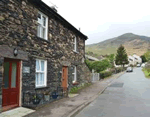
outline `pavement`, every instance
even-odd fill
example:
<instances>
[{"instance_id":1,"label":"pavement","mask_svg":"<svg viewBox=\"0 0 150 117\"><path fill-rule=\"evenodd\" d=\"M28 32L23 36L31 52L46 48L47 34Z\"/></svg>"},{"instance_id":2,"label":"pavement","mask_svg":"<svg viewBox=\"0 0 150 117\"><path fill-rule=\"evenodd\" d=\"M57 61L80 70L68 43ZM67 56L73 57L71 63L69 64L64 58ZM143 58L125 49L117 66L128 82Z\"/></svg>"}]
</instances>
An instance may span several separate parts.
<instances>
[{"instance_id":1,"label":"pavement","mask_svg":"<svg viewBox=\"0 0 150 117\"><path fill-rule=\"evenodd\" d=\"M71 117L75 115L79 112L85 107L95 100L107 87L109 85L117 78L121 76L125 72L123 72L116 74L111 76L111 77L104 79L100 81L94 82L91 86L87 87L86 88L81 90L78 94L69 94L69 96L68 98L64 98L57 101L51 103L35 111L35 110L30 109L22 107L20 107L4 112L0 113L0 117Z\"/></svg>"},{"instance_id":2,"label":"pavement","mask_svg":"<svg viewBox=\"0 0 150 117\"><path fill-rule=\"evenodd\" d=\"M22 107L19 107L5 112L2 112L0 115L0 117L22 117L26 115L35 111L35 110L30 109Z\"/></svg>"},{"instance_id":3,"label":"pavement","mask_svg":"<svg viewBox=\"0 0 150 117\"><path fill-rule=\"evenodd\" d=\"M141 69L142 68L134 68L133 72L126 73L113 81L104 91L101 95L100 95L91 103L83 109L77 114L76 113L75 117L150 117L150 110L149 112L150 106L150 80L149 78L145 78L145 76Z\"/></svg>"},{"instance_id":4,"label":"pavement","mask_svg":"<svg viewBox=\"0 0 150 117\"><path fill-rule=\"evenodd\" d=\"M121 75L125 73L126 72L120 72L122 73L115 74L110 77L100 81L98 81L92 84L91 86L87 87L86 88L81 90L79 94L72 95L71 94L69 98L64 98L47 105L39 109L32 113L25 116L23 117L72 117L82 110L85 107L95 100L107 87L109 85L117 78L121 76Z\"/></svg>"}]
</instances>

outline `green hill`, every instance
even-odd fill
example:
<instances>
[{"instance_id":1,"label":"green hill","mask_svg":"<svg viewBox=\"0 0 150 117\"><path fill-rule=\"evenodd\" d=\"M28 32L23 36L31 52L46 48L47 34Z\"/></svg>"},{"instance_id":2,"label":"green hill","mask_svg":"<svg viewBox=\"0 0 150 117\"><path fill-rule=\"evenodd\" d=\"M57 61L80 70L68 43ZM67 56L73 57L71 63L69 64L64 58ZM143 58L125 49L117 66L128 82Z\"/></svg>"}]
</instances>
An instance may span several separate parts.
<instances>
[{"instance_id":1,"label":"green hill","mask_svg":"<svg viewBox=\"0 0 150 117\"><path fill-rule=\"evenodd\" d=\"M150 41L150 37L142 36L131 33L126 33L117 37L106 40L95 44L87 45L86 46L86 53L91 52L92 52L98 55L98 56L102 55L111 54L115 54L117 49L121 44L125 46L125 47L127 54L134 54L134 53L140 56L141 55L145 53L149 47Z\"/></svg>"}]
</instances>

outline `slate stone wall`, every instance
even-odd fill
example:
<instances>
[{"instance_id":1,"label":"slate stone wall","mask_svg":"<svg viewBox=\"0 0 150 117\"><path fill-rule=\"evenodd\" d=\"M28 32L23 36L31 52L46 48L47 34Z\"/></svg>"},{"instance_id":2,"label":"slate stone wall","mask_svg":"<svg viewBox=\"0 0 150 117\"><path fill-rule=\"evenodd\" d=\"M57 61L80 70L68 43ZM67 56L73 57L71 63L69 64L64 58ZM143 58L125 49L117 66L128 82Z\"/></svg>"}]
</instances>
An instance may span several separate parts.
<instances>
[{"instance_id":1,"label":"slate stone wall","mask_svg":"<svg viewBox=\"0 0 150 117\"><path fill-rule=\"evenodd\" d=\"M22 80L22 90L23 92L28 91L33 91L38 90L36 91L41 92L47 90L51 90L51 91L55 89L59 86L61 86L61 76L60 71L62 71L62 61L67 61L71 63L71 64L68 68L69 88L73 87L72 86L72 77L73 79L72 72L72 67L73 65L77 65L77 81L80 83L86 82L90 81L91 75L90 77L90 72L84 62L85 46L85 41L81 35L80 35L75 31L65 25L56 17L52 14L37 7L26 0L1 0L0 3L0 45L7 45L10 47L16 47L21 50L28 52L29 60L27 61L23 61L23 67L30 67L30 73L23 73ZM46 59L47 61L47 87L40 89L36 89L35 86L35 62L37 58L40 59ZM38 11L40 11L49 17L48 22L48 40L45 40L41 38L37 37L37 17ZM74 37L78 38L77 39L77 44L78 52L74 52L73 49Z\"/></svg>"},{"instance_id":2,"label":"slate stone wall","mask_svg":"<svg viewBox=\"0 0 150 117\"><path fill-rule=\"evenodd\" d=\"M0 113L2 110L1 111L2 104L2 87L3 73L3 59L4 58L0 57Z\"/></svg>"}]
</instances>

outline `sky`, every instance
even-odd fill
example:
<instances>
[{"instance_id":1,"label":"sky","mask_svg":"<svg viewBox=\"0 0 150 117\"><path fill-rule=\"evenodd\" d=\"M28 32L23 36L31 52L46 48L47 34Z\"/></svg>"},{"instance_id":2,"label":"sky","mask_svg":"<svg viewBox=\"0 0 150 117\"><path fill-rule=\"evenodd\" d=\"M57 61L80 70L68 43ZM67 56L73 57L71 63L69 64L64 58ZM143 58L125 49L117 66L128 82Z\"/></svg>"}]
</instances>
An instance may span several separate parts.
<instances>
[{"instance_id":1,"label":"sky","mask_svg":"<svg viewBox=\"0 0 150 117\"><path fill-rule=\"evenodd\" d=\"M59 8L57 8L58 13L75 27L78 29L80 28L80 30L84 35L88 36L88 40L86 41L86 45L96 43L112 38L119 36L125 33L133 33L138 35L149 36L150 38L150 11L149 7L150 1L148 0L43 0L46 4L50 6L55 5Z\"/></svg>"}]
</instances>

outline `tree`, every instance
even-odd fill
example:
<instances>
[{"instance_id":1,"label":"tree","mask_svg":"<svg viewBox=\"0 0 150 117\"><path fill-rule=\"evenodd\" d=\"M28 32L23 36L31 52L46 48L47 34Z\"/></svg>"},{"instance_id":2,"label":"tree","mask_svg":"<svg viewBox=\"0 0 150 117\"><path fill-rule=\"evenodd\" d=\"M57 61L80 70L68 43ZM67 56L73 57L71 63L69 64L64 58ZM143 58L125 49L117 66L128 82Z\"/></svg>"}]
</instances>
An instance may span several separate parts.
<instances>
[{"instance_id":1,"label":"tree","mask_svg":"<svg viewBox=\"0 0 150 117\"><path fill-rule=\"evenodd\" d=\"M93 69L98 73L107 69L110 65L109 61L106 59L101 60L103 61L94 61L92 64L92 69Z\"/></svg>"},{"instance_id":2,"label":"tree","mask_svg":"<svg viewBox=\"0 0 150 117\"><path fill-rule=\"evenodd\" d=\"M117 51L116 58L115 56L115 61L116 65L122 65L124 69L124 65L129 63L127 54L125 49L124 46L120 45L120 46Z\"/></svg>"},{"instance_id":3,"label":"tree","mask_svg":"<svg viewBox=\"0 0 150 117\"><path fill-rule=\"evenodd\" d=\"M147 61L149 61L150 59L150 51L146 51L148 52L144 53L144 55Z\"/></svg>"},{"instance_id":4,"label":"tree","mask_svg":"<svg viewBox=\"0 0 150 117\"><path fill-rule=\"evenodd\" d=\"M113 68L114 67L114 63L115 55L114 54L110 54L107 58L109 60L110 64L110 68Z\"/></svg>"},{"instance_id":5,"label":"tree","mask_svg":"<svg viewBox=\"0 0 150 117\"><path fill-rule=\"evenodd\" d=\"M142 55L140 56L142 60L142 63L147 62L147 60L145 56L146 55Z\"/></svg>"},{"instance_id":6,"label":"tree","mask_svg":"<svg viewBox=\"0 0 150 117\"><path fill-rule=\"evenodd\" d=\"M97 73L98 73L105 70L110 67L111 64L110 63L108 59L104 59L100 61L92 61L86 60L85 62L89 68L90 70L91 72L93 68Z\"/></svg>"}]
</instances>

